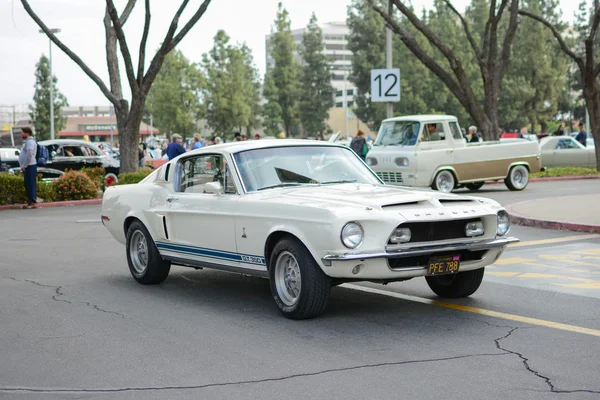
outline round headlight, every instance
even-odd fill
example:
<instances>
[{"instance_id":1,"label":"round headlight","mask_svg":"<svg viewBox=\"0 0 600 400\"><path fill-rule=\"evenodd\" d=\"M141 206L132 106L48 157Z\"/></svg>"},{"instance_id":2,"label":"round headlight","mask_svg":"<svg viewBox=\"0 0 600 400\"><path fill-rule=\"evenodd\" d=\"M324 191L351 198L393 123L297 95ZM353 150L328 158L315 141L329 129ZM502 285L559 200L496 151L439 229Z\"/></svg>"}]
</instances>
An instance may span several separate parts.
<instances>
[{"instance_id":1,"label":"round headlight","mask_svg":"<svg viewBox=\"0 0 600 400\"><path fill-rule=\"evenodd\" d=\"M408 158L402 157L398 157L400 158L396 158L395 161L396 165L401 167L405 167L409 166L409 162Z\"/></svg>"},{"instance_id":2,"label":"round headlight","mask_svg":"<svg viewBox=\"0 0 600 400\"><path fill-rule=\"evenodd\" d=\"M376 158L372 157L367 157L366 161L367 165L372 166L374 166L378 164L378 162Z\"/></svg>"},{"instance_id":3,"label":"round headlight","mask_svg":"<svg viewBox=\"0 0 600 400\"><path fill-rule=\"evenodd\" d=\"M497 215L497 235L502 236L503 236L508 233L508 232L510 228L510 219L509 214L505 211L500 211Z\"/></svg>"},{"instance_id":4,"label":"round headlight","mask_svg":"<svg viewBox=\"0 0 600 400\"><path fill-rule=\"evenodd\" d=\"M361 226L356 222L348 222L343 228L341 232L341 240L344 245L348 248L353 249L358 247L362 243L364 234Z\"/></svg>"}]
</instances>

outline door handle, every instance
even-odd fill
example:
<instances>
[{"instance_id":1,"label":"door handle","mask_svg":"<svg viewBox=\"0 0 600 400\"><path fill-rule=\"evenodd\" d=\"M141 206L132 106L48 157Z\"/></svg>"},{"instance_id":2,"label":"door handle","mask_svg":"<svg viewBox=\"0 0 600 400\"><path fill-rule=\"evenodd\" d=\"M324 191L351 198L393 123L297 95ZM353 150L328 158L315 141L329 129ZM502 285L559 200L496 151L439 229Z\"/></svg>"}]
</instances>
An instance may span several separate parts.
<instances>
[{"instance_id":1,"label":"door handle","mask_svg":"<svg viewBox=\"0 0 600 400\"><path fill-rule=\"evenodd\" d=\"M167 198L167 201L170 203L174 201L176 201L180 199L177 197L173 197L171 196Z\"/></svg>"}]
</instances>

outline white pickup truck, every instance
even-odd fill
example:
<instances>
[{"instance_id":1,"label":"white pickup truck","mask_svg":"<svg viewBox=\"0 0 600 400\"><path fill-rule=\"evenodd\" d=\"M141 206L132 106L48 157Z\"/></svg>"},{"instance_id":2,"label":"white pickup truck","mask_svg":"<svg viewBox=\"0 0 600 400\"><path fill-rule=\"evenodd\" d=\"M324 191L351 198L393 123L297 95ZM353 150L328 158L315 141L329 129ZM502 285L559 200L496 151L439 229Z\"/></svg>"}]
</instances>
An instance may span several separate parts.
<instances>
[{"instance_id":1,"label":"white pickup truck","mask_svg":"<svg viewBox=\"0 0 600 400\"><path fill-rule=\"evenodd\" d=\"M457 120L454 116L434 115L420 115L391 118L383 121L372 148L367 155L366 162L371 168L385 183L405 186L428 187L445 192L451 192L454 188L465 187L477 191L487 180L503 180L510 190L522 190L528 185L529 173L541 171L541 151L538 142L526 140L502 143L497 141L489 142L467 143L463 137Z\"/></svg>"}]
</instances>

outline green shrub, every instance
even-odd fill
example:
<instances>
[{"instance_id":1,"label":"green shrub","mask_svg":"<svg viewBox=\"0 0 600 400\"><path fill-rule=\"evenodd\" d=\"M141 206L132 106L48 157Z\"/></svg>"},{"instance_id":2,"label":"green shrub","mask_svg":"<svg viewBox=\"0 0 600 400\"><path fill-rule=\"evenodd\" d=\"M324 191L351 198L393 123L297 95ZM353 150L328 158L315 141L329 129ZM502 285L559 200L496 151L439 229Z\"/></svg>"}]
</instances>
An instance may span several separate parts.
<instances>
[{"instance_id":1,"label":"green shrub","mask_svg":"<svg viewBox=\"0 0 600 400\"><path fill-rule=\"evenodd\" d=\"M139 182L149 175L153 170L149 168L140 168L137 172L127 173L123 173L119 174L118 179L118 185L127 184L135 184Z\"/></svg>"},{"instance_id":2,"label":"green shrub","mask_svg":"<svg viewBox=\"0 0 600 400\"><path fill-rule=\"evenodd\" d=\"M55 201L55 182L45 182L37 181L37 195L38 199L42 199L45 202L50 202Z\"/></svg>"},{"instance_id":3,"label":"green shrub","mask_svg":"<svg viewBox=\"0 0 600 400\"><path fill-rule=\"evenodd\" d=\"M68 171L54 182L54 201L80 200L97 198L98 188L96 185L85 173L78 171Z\"/></svg>"},{"instance_id":4,"label":"green shrub","mask_svg":"<svg viewBox=\"0 0 600 400\"><path fill-rule=\"evenodd\" d=\"M573 176L587 176L600 175L600 173L595 169L590 168L572 167L563 167L561 168L549 168L545 171L532 174L532 177L550 177Z\"/></svg>"},{"instance_id":5,"label":"green shrub","mask_svg":"<svg viewBox=\"0 0 600 400\"><path fill-rule=\"evenodd\" d=\"M98 167L89 168L85 167L80 170L84 173L97 185L98 190L104 190L104 184L106 172L104 168Z\"/></svg>"},{"instance_id":6,"label":"green shrub","mask_svg":"<svg viewBox=\"0 0 600 400\"><path fill-rule=\"evenodd\" d=\"M22 175L11 175L7 173L0 173L0 205L21 204L27 204L27 197L24 183L24 179Z\"/></svg>"}]
</instances>

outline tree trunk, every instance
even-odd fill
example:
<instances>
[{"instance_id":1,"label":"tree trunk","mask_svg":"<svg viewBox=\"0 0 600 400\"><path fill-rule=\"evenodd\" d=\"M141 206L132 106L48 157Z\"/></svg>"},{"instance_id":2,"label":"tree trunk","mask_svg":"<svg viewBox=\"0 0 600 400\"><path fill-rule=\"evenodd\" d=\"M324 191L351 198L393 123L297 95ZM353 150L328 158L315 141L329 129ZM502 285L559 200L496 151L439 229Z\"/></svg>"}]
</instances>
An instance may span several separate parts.
<instances>
[{"instance_id":1,"label":"tree trunk","mask_svg":"<svg viewBox=\"0 0 600 400\"><path fill-rule=\"evenodd\" d=\"M590 127L586 127L593 137L596 144L595 153L596 153L596 169L600 172L600 148L597 144L600 143L600 94L598 90L594 90L593 93L586 95L586 100L588 108L590 115Z\"/></svg>"},{"instance_id":2,"label":"tree trunk","mask_svg":"<svg viewBox=\"0 0 600 400\"><path fill-rule=\"evenodd\" d=\"M485 124L485 130L482 126L483 140L490 141L498 140L499 129L498 116L498 83L494 77L490 76L488 81L485 85L484 100L484 112L487 120Z\"/></svg>"},{"instance_id":3,"label":"tree trunk","mask_svg":"<svg viewBox=\"0 0 600 400\"><path fill-rule=\"evenodd\" d=\"M139 165L139 154L140 132L140 127L143 115L145 99L143 98L134 98L131 105L129 112L125 119L125 124L123 134L119 130L119 134L121 142L121 159L120 172L137 172Z\"/></svg>"}]
</instances>

